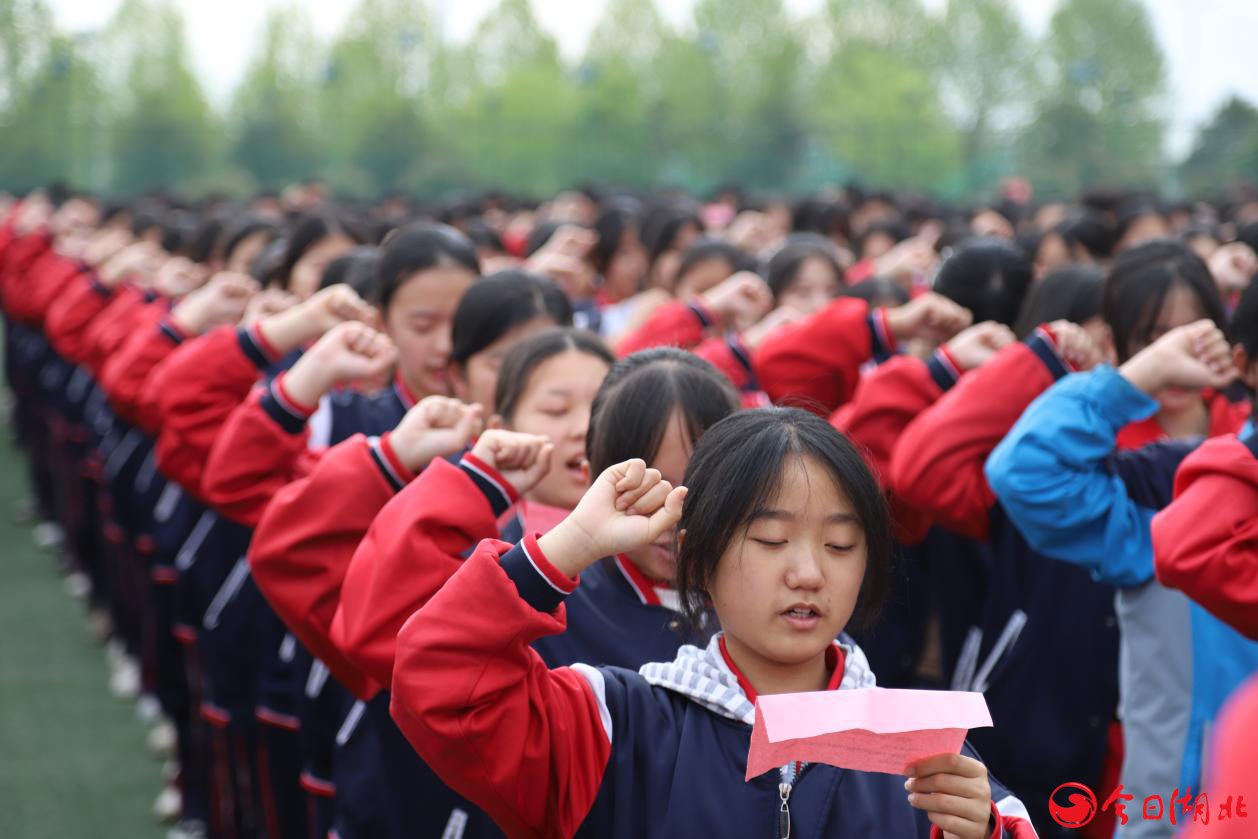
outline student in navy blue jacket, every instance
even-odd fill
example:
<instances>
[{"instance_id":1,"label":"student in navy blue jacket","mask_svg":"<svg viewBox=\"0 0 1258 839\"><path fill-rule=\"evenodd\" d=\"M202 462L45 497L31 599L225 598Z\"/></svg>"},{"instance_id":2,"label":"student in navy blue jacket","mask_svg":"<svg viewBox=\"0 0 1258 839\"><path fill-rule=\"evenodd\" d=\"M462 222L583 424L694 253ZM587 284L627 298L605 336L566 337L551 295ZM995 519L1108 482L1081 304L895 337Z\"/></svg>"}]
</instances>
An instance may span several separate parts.
<instances>
[{"instance_id":1,"label":"student in navy blue jacket","mask_svg":"<svg viewBox=\"0 0 1258 839\"><path fill-rule=\"evenodd\" d=\"M746 783L744 779L756 694L873 686L863 653L841 632L876 609L886 589L892 539L883 494L855 447L823 420L801 410L776 408L739 412L714 425L701 439L686 470L687 488L673 486L639 459L616 464L602 472L570 516L540 539L528 535L518 546L487 540L432 599L409 620L399 635L392 714L416 748L447 782L484 807L511 837L752 835L950 837L957 839L1035 835L1019 802L988 777L984 765L967 754L933 756L906 768L907 785L896 776L793 763ZM703 649L684 645L672 662L650 663L635 670L579 663L551 670L531 645L563 633L578 577L602 557L652 544L678 526L678 594L692 620L701 620L709 601L723 628Z\"/></svg>"}]
</instances>

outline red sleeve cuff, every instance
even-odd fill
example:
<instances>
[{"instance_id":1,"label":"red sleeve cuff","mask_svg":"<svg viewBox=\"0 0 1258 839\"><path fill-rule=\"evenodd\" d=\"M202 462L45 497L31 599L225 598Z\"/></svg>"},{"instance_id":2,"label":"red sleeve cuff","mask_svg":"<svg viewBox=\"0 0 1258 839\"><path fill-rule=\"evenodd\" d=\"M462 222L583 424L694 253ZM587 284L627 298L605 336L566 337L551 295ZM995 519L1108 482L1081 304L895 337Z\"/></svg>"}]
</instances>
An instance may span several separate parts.
<instances>
[{"instance_id":1,"label":"red sleeve cuff","mask_svg":"<svg viewBox=\"0 0 1258 839\"><path fill-rule=\"evenodd\" d=\"M535 533L524 536L522 543L527 556L534 568L552 585L566 594L570 593L576 589L580 580L571 578L566 575L553 566L543 553L537 540L541 534Z\"/></svg>"},{"instance_id":2,"label":"red sleeve cuff","mask_svg":"<svg viewBox=\"0 0 1258 839\"><path fill-rule=\"evenodd\" d=\"M277 361L284 355L267 339L260 328L258 323L255 323L248 327L248 333L256 345L272 362Z\"/></svg>"},{"instance_id":3,"label":"red sleeve cuff","mask_svg":"<svg viewBox=\"0 0 1258 839\"><path fill-rule=\"evenodd\" d=\"M509 499L509 506L519 502L519 496L512 484L495 469L469 451L462 456L461 461L467 466L484 478L488 480L501 492Z\"/></svg>"},{"instance_id":4,"label":"red sleeve cuff","mask_svg":"<svg viewBox=\"0 0 1258 839\"><path fill-rule=\"evenodd\" d=\"M390 467L404 483L408 483L416 477L415 473L406 466L397 455L391 443L391 432L386 432L380 436L380 451Z\"/></svg>"},{"instance_id":5,"label":"red sleeve cuff","mask_svg":"<svg viewBox=\"0 0 1258 839\"><path fill-rule=\"evenodd\" d=\"M1036 331L1057 356L1068 370L1072 372L1078 372L1078 368L1076 367L1062 354L1058 338L1050 325L1046 323L1038 327Z\"/></svg>"},{"instance_id":6,"label":"red sleeve cuff","mask_svg":"<svg viewBox=\"0 0 1258 839\"><path fill-rule=\"evenodd\" d=\"M296 400L291 396L285 387L284 382L287 372L280 374L274 381L273 394L285 409L296 415L308 418L317 411L318 405L311 406Z\"/></svg>"},{"instance_id":7,"label":"red sleeve cuff","mask_svg":"<svg viewBox=\"0 0 1258 839\"><path fill-rule=\"evenodd\" d=\"M890 326L889 316L889 312L886 307L882 307L877 310L876 323L881 333L880 338L890 353L895 353L899 351L899 344Z\"/></svg>"}]
</instances>

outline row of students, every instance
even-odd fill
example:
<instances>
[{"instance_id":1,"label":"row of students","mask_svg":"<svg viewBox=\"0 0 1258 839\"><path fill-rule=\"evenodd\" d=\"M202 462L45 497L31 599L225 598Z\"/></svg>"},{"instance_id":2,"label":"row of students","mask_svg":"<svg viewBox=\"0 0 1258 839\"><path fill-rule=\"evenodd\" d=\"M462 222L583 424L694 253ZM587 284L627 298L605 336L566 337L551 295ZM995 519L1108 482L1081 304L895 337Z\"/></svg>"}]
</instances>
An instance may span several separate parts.
<instances>
[{"instance_id":1,"label":"row of students","mask_svg":"<svg viewBox=\"0 0 1258 839\"><path fill-rule=\"evenodd\" d=\"M532 379L555 380L570 394L584 376L579 369L557 363L575 350L570 347L551 358L541 358L535 371L510 363L531 355L505 341L475 376L480 384L472 388L473 364L466 367L467 398L475 402L472 389L485 393L498 357L508 359L496 382L513 431L486 431L480 453L459 458L460 466L446 469L443 456L456 457L459 449L449 440L468 442L481 417L494 414L482 400L479 414L466 406L444 401L422 401L390 435L397 421L372 424L369 400L350 391L323 400L331 389L355 379L373 378L388 364L397 345L402 380L422 389L425 382L437 382L439 393L448 385L440 374L451 347L459 348L458 313L482 280L454 296L458 264L445 263L442 276L432 276L432 288L417 287L416 305L393 310L385 319L394 340L387 341L362 323L335 327L286 374L248 395L260 368L286 351L309 342L320 331L307 328L312 319L324 327L347 317L373 320L357 299L341 288L313 298L308 306L270 317L242 333L217 332L182 354L176 374L165 368L150 388L170 410L157 425L162 468L185 479L195 497L248 526L261 525L251 547L249 564L241 565L237 550L220 551L217 573L227 575L207 589L217 596L225 584L242 578L236 569L250 573L292 630L352 692L363 706L347 699L337 734L367 730L347 723L369 716L374 703L374 732L396 734L380 710L388 705L375 691L396 682L394 637L405 618L429 599L462 564L459 554L472 548L477 538L504 535L497 522L481 527L456 550L443 543L444 552L423 546L449 537L449 531L467 527L465 520L439 524L443 504L475 488L488 508L487 522L501 503L520 497L522 487L534 495L516 510L522 514L521 533L532 519L535 530L548 531L576 501L587 480L580 468L582 447L591 463L613 463L595 460L595 437L601 428L620 446L618 459L637 457L654 463L671 483L681 480L687 447L693 446L707 423L684 424L664 407L676 393L703 392L696 382L714 382L728 396L728 386L715 371L697 362L696 356L671 350L629 356L622 365L642 364L653 375L627 376L626 381L638 381L638 389L617 401L620 410L602 422L592 419L588 442L564 448L578 438L575 432L564 433L544 406L521 415L519 399L536 384ZM904 526L913 516L924 526L937 519L961 533L943 537L938 527L925 544L930 561L945 568L962 535L990 541L993 533L968 524L993 502L972 503L982 497L981 465L1000 435L1002 408L972 397L1013 380L1042 389L1040 368L1052 375L1072 363L1087 367L1096 357L1078 331L1064 324L1054 324L1024 345L1010 345L1007 329L988 322L956 335L974 316L943 296L924 294L901 308L876 311L860 300L828 300L829 289L815 296L820 308L792 327L770 322L763 338L741 357L729 352L738 365L721 363L719 355L712 358L735 384L747 389L750 381L774 398L811 400L810 404L873 451L883 487L896 501L898 531L904 541L915 541ZM959 619L939 622L963 627L944 643L948 672L971 671L966 683L974 685L987 662L1028 661L1026 643L1010 658L998 648L1014 614L1031 614L1034 621L1002 644L1006 651L1029 638L1055 639L1053 621L1069 623L1043 606L1024 605L1020 599L1037 586L1027 580L1044 579L1043 563L1026 562L1029 578L1012 571L1021 552L992 544L986 564L980 557L973 577L960 590L969 600L940 599L942 605L969 604L952 612ZM742 336L722 336L713 319L705 323L704 301L710 295L729 301L728 322L736 326L759 321L772 306L755 277L743 275L720 281L692 305L674 306L682 326L701 340L679 339L675 333L646 338L642 344L685 343L700 347L705 337L730 350ZM1024 286L1017 271L1008 269L1003 248L990 246L982 253L961 250L980 267L973 271L940 272L952 278L937 287L981 312L1012 322ZM667 585L674 575L662 542L640 552L639 562L614 558L598 565L615 582L622 580L644 606L661 607L675 595ZM1032 713L1016 698L1034 694L1020 678L1002 682L1004 689L1019 682L1005 705L993 698L993 712L1000 716L1002 707L1037 718L1031 722L1005 722L1007 726L1034 733L1035 723L1057 712L1064 728L1084 714L1054 694L1042 714ZM913 497L914 490L931 481L900 477L897 464L907 460L909 473L920 464L924 473L960 478L960 485L973 488L973 495L955 494L931 507L931 495ZM376 281L392 276L410 283L424 272L406 251L406 230L384 244L386 258L392 247L393 263L381 258ZM601 658L586 664L622 663L613 657L626 652L606 640L617 636L604 625L601 642L575 631L554 645L597 644ZM947 457L915 459L913 450L935 440L959 439L957 432L965 432L964 462ZM925 361L903 356L861 373L868 362L887 359L899 345L915 340L929 347L949 338L948 344ZM552 487L516 485L498 468L498 455L506 453L503 461L522 473L553 460L545 478ZM347 431L367 432L319 456L309 451L310 443L334 442L334 434L318 430L338 415L348 418L338 424ZM429 812L428 829L445 830L475 816L457 802L436 818ZM400 494L425 492L423 505L393 505L383 493L404 483L418 470L421 474ZM231 286L235 292L217 291L214 300L244 298L252 291L245 283L216 280L205 291ZM958 666L972 625L981 628L973 656L983 656L972 668ZM397 583L416 567L407 563L417 557L425 572L413 590ZM1045 795L1046 774L1038 778L1018 777L1018 787ZM1019 739L1016 743L1039 761L1047 751L1047 745ZM454 336L450 340L450 318L437 310L452 299L461 299L454 313ZM338 512L326 522L308 520L321 503ZM938 397L959 378L967 398ZM594 369L597 343L588 343L585 364ZM341 496L355 473L362 491ZM668 378L688 370L699 377L692 382ZM283 712L266 716L288 723L297 715ZM903 445L917 428L925 429L913 446ZM338 788L337 804L349 804L349 792ZM346 780L359 781L373 776L354 770ZM179 383L200 381L203 386L197 393ZM391 774L404 788L410 773ZM634 436L644 429L660 434L659 438ZM232 662L230 644L216 648L229 654L222 661ZM568 410L579 416L579 400L573 399ZM446 436L449 446L424 445ZM366 742L350 736L341 748ZM938 477L944 496L951 486L943 477ZM1016 769L1016 752L1002 759ZM1086 595L1103 602L1100 587ZM548 444L560 453L540 457ZM425 514L438 516L438 524L426 523ZM336 814L362 813L369 805ZM420 779L422 764L408 770ZM959 375L967 367L979 367L973 374ZM378 613L372 610L381 604L394 604ZM351 513L361 494L365 504ZM969 290L991 288L990 296ZM928 433L936 422L943 434ZM990 567L1000 562L1000 574L994 575ZM1079 737L1095 748L1096 738ZM556 371L545 372L550 361L556 362ZM959 575L941 572L940 579L955 578ZM456 369L452 384L457 387L461 378ZM1062 316L1089 319L1072 311ZM94 323L100 314L79 319ZM568 343L587 340L568 335ZM346 757L341 768L356 765ZM653 652L652 657L667 658L667 653ZM283 649L282 633L274 644ZM268 749L268 762L274 761L274 751ZM377 735L376 746L382 749L384 741ZM1093 661L1104 661L1103 649ZM514 526L504 534L515 538ZM390 274L389 264L402 267ZM1007 429L1017 410L1004 422ZM913 394L907 403L899 394ZM451 513L456 520L467 511ZM296 477L296 484L279 489ZM1044 741L1051 728L1044 724ZM271 540L281 549L269 550ZM911 562L900 567L919 569ZM315 433L303 434L308 424ZM642 658L623 663L642 664ZM422 546L410 555L411 545ZM405 793L393 797L405 802ZM438 477L448 472L445 484ZM312 720L304 729L316 728Z\"/></svg>"}]
</instances>

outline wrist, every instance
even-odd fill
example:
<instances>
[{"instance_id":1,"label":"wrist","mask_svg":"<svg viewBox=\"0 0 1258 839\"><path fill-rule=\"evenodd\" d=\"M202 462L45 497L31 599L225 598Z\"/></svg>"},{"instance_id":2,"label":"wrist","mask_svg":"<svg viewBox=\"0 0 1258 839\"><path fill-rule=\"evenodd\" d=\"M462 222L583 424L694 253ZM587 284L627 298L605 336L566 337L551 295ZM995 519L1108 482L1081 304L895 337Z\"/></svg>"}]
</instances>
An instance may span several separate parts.
<instances>
[{"instance_id":1,"label":"wrist","mask_svg":"<svg viewBox=\"0 0 1258 839\"><path fill-rule=\"evenodd\" d=\"M1162 389L1161 379L1157 368L1156 359L1138 356L1121 365L1118 372L1133 386L1147 395L1154 396Z\"/></svg>"},{"instance_id":2,"label":"wrist","mask_svg":"<svg viewBox=\"0 0 1258 839\"><path fill-rule=\"evenodd\" d=\"M288 400L300 408L305 409L318 404L320 400L332 387L332 382L318 371L315 364L304 365L300 362L282 376L283 391ZM313 360L307 357L302 361Z\"/></svg>"},{"instance_id":3,"label":"wrist","mask_svg":"<svg viewBox=\"0 0 1258 839\"><path fill-rule=\"evenodd\" d=\"M310 320L298 306L260 320L255 328L264 341L273 348L278 355L282 356L304 345L317 336L312 334Z\"/></svg>"},{"instance_id":4,"label":"wrist","mask_svg":"<svg viewBox=\"0 0 1258 839\"><path fill-rule=\"evenodd\" d=\"M602 556L587 533L572 522L570 516L538 539L538 544L552 566L567 577L575 578Z\"/></svg>"},{"instance_id":5,"label":"wrist","mask_svg":"<svg viewBox=\"0 0 1258 839\"><path fill-rule=\"evenodd\" d=\"M206 330L205 318L197 317L195 312L191 312L177 305L171 312L168 319L172 325L185 335L202 335Z\"/></svg>"}]
</instances>

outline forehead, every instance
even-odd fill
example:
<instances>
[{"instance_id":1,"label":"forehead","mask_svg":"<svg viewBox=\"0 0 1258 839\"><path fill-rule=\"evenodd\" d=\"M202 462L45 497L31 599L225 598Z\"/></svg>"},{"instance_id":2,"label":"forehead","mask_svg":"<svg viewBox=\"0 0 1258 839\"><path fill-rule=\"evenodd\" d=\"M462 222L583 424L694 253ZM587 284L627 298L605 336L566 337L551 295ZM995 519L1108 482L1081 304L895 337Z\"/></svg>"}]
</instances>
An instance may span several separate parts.
<instances>
[{"instance_id":1,"label":"forehead","mask_svg":"<svg viewBox=\"0 0 1258 839\"><path fill-rule=\"evenodd\" d=\"M837 513L854 513L854 509L847 494L830 468L818 459L810 455L790 455L783 461L777 479L766 500L766 507L808 516L818 515L827 516Z\"/></svg>"}]
</instances>

